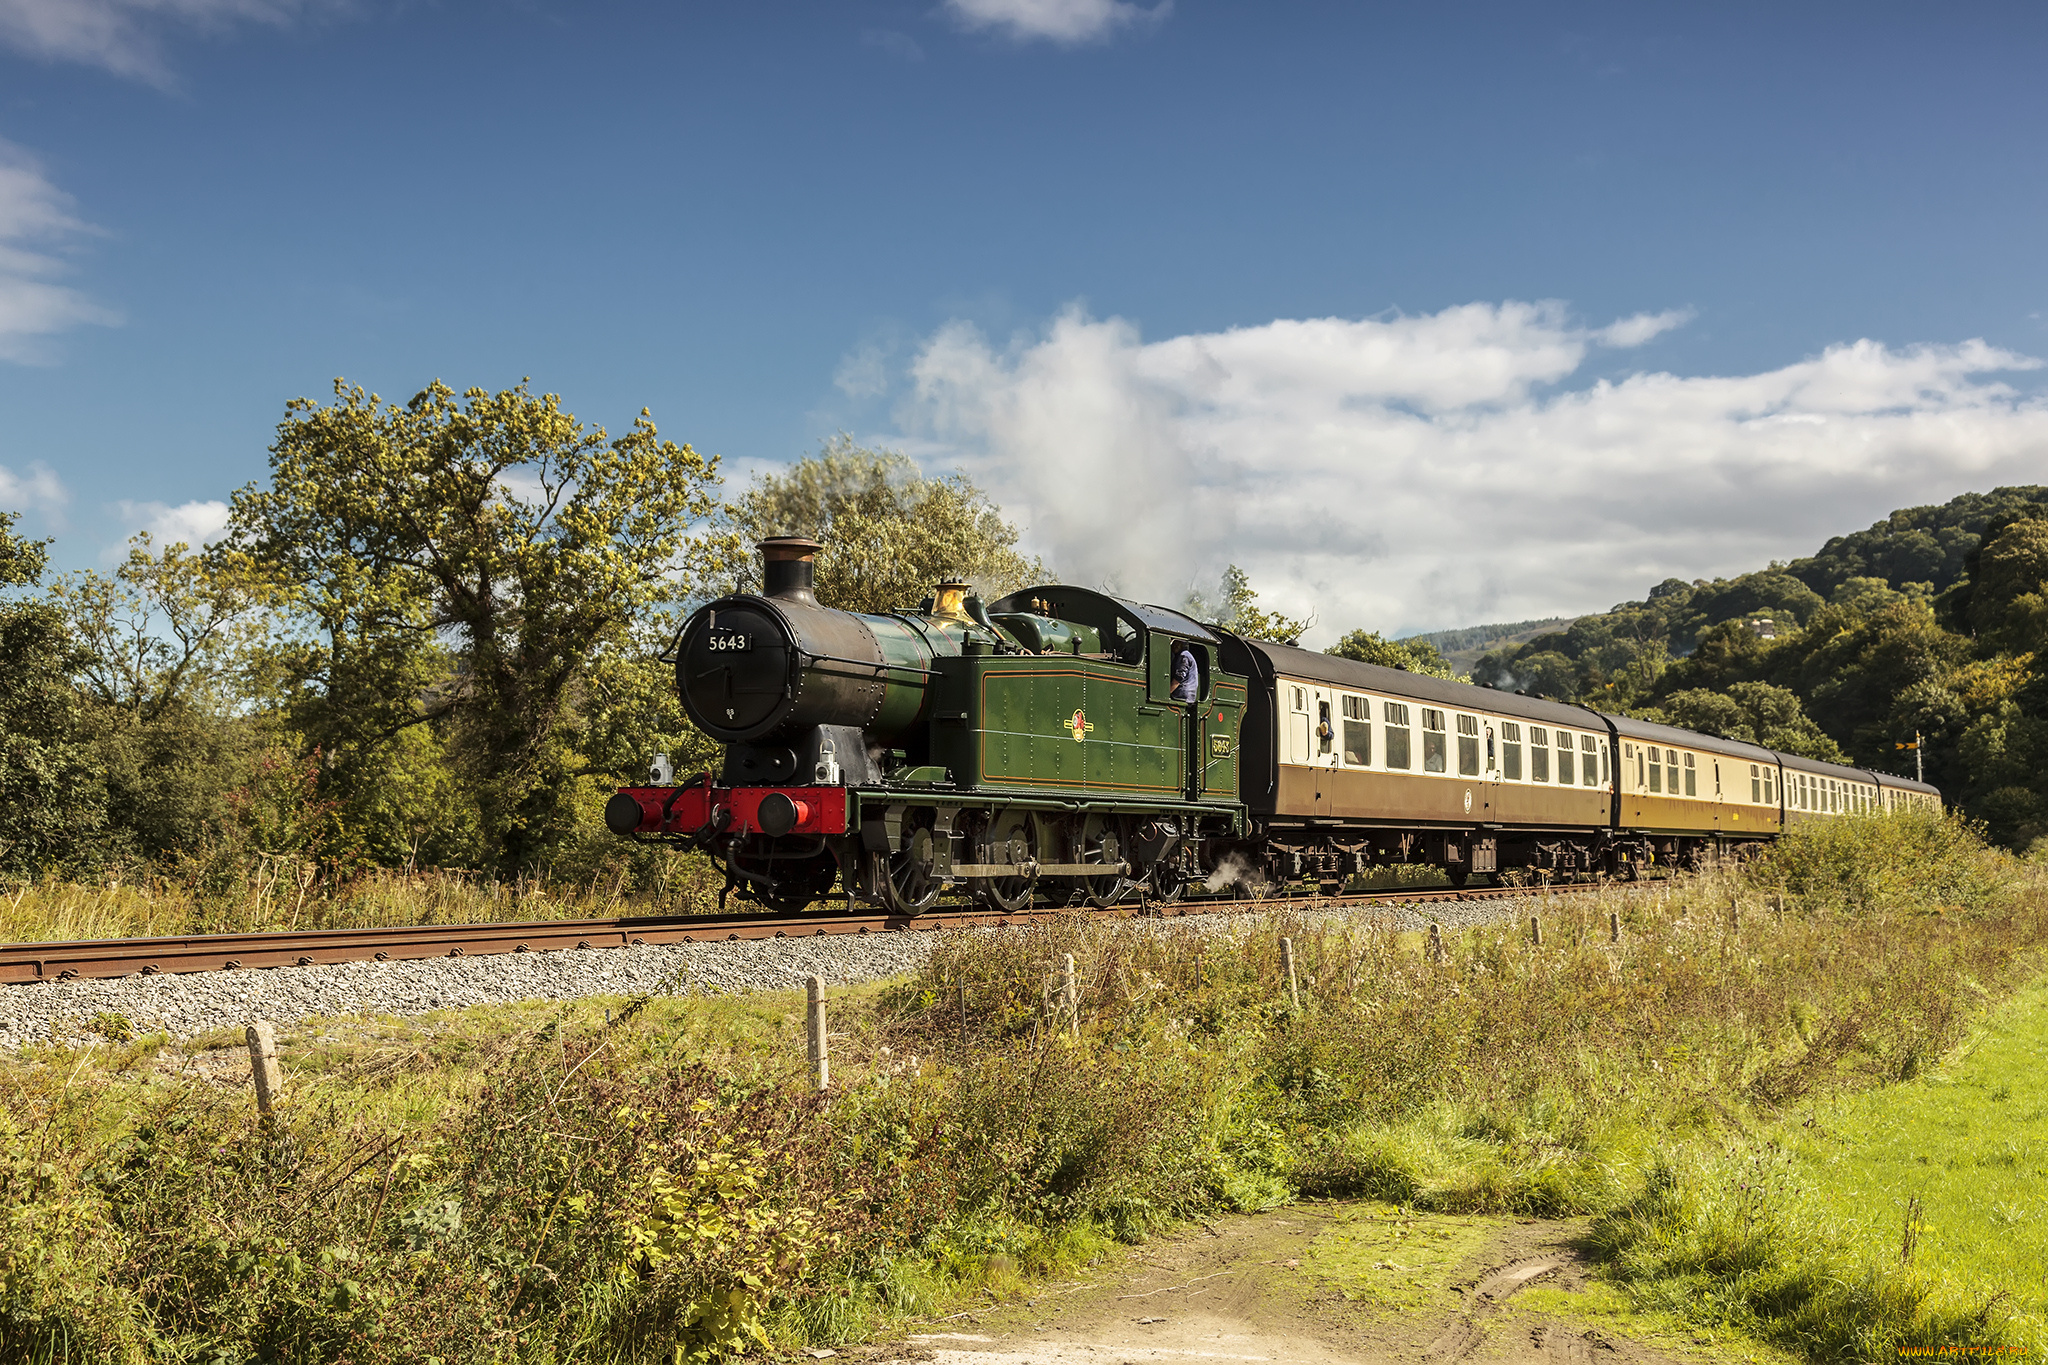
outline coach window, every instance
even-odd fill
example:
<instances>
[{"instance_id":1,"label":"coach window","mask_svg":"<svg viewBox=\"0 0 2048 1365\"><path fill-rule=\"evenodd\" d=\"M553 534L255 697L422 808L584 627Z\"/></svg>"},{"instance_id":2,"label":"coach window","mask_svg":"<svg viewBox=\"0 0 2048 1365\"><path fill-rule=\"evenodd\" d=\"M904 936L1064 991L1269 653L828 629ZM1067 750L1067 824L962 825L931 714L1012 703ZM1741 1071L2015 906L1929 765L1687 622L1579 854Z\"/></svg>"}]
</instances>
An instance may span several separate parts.
<instances>
[{"instance_id":1,"label":"coach window","mask_svg":"<svg viewBox=\"0 0 2048 1365\"><path fill-rule=\"evenodd\" d=\"M1477 776L1479 772L1479 743L1477 718L1469 715L1460 714L1456 717L1458 737L1457 741L1458 771L1463 776Z\"/></svg>"},{"instance_id":2,"label":"coach window","mask_svg":"<svg viewBox=\"0 0 2048 1365\"><path fill-rule=\"evenodd\" d=\"M1549 732L1543 727L1531 726L1529 730L1530 756L1530 780L1546 784L1549 780Z\"/></svg>"},{"instance_id":3,"label":"coach window","mask_svg":"<svg viewBox=\"0 0 2048 1365\"><path fill-rule=\"evenodd\" d=\"M1609 746L1606 741L1602 741L1599 745L1601 777L1601 784L1604 788L1612 782Z\"/></svg>"},{"instance_id":4,"label":"coach window","mask_svg":"<svg viewBox=\"0 0 2048 1365\"><path fill-rule=\"evenodd\" d=\"M1522 733L1520 723L1502 722L1501 727L1502 757L1502 773L1505 779L1519 781L1522 776Z\"/></svg>"},{"instance_id":5,"label":"coach window","mask_svg":"<svg viewBox=\"0 0 2048 1365\"><path fill-rule=\"evenodd\" d=\"M1316 729L1318 755L1327 755L1332 754L1334 731L1329 700L1318 700L1318 723Z\"/></svg>"},{"instance_id":6,"label":"coach window","mask_svg":"<svg viewBox=\"0 0 2048 1365\"><path fill-rule=\"evenodd\" d=\"M1758 765L1752 764L1750 768L1751 796L1752 803L1760 803L1764 800L1760 769Z\"/></svg>"},{"instance_id":7,"label":"coach window","mask_svg":"<svg viewBox=\"0 0 2048 1365\"><path fill-rule=\"evenodd\" d=\"M1557 749L1555 760L1557 767L1557 779L1560 785L1575 785L1573 755L1573 737L1570 733L1560 730L1554 732Z\"/></svg>"},{"instance_id":8,"label":"coach window","mask_svg":"<svg viewBox=\"0 0 2048 1365\"><path fill-rule=\"evenodd\" d=\"M1388 768L1405 770L1411 767L1411 737L1409 709L1405 704L1387 702L1382 704L1385 726L1385 760Z\"/></svg>"},{"instance_id":9,"label":"coach window","mask_svg":"<svg viewBox=\"0 0 2048 1365\"><path fill-rule=\"evenodd\" d=\"M1599 783L1597 760L1600 748L1593 736L1583 734L1580 738L1581 760L1581 786L1594 787Z\"/></svg>"},{"instance_id":10,"label":"coach window","mask_svg":"<svg viewBox=\"0 0 2048 1365\"><path fill-rule=\"evenodd\" d=\"M1684 793L1689 797L1697 796L1697 782L1695 756L1689 752L1683 755L1684 771Z\"/></svg>"},{"instance_id":11,"label":"coach window","mask_svg":"<svg viewBox=\"0 0 2048 1365\"><path fill-rule=\"evenodd\" d=\"M1423 769L1428 772L1442 773L1447 771L1447 738L1445 731L1443 711L1433 708L1422 708Z\"/></svg>"},{"instance_id":12,"label":"coach window","mask_svg":"<svg viewBox=\"0 0 2048 1365\"><path fill-rule=\"evenodd\" d=\"M1763 789L1763 801L1766 806L1776 805L1781 792L1775 791L1774 774L1774 769L1766 768L1764 772Z\"/></svg>"},{"instance_id":13,"label":"coach window","mask_svg":"<svg viewBox=\"0 0 2048 1365\"><path fill-rule=\"evenodd\" d=\"M1370 766L1372 750L1369 698L1347 695L1342 698L1344 763L1355 766Z\"/></svg>"},{"instance_id":14,"label":"coach window","mask_svg":"<svg viewBox=\"0 0 2048 1365\"><path fill-rule=\"evenodd\" d=\"M1633 757L1637 772L1637 780L1634 788L1639 792L1647 789L1647 780L1644 767L1643 747L1631 745L1627 749L1628 754Z\"/></svg>"},{"instance_id":15,"label":"coach window","mask_svg":"<svg viewBox=\"0 0 2048 1365\"><path fill-rule=\"evenodd\" d=\"M1678 768L1678 757L1675 750L1665 749L1664 754L1666 770L1667 788L1669 794L1676 795L1680 793L1680 780Z\"/></svg>"}]
</instances>

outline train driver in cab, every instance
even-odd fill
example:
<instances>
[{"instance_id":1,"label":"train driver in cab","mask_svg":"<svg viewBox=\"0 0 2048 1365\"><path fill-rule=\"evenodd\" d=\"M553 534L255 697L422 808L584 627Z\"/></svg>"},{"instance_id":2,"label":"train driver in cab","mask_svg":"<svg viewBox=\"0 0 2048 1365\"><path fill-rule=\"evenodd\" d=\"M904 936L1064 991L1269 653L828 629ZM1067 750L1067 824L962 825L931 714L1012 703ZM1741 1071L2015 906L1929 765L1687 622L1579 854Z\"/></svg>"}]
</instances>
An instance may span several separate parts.
<instances>
[{"instance_id":1,"label":"train driver in cab","mask_svg":"<svg viewBox=\"0 0 2048 1365\"><path fill-rule=\"evenodd\" d=\"M1184 642L1176 642L1173 656L1171 696L1176 701L1191 703L1198 701L1200 696L1200 680L1198 663L1191 648Z\"/></svg>"}]
</instances>

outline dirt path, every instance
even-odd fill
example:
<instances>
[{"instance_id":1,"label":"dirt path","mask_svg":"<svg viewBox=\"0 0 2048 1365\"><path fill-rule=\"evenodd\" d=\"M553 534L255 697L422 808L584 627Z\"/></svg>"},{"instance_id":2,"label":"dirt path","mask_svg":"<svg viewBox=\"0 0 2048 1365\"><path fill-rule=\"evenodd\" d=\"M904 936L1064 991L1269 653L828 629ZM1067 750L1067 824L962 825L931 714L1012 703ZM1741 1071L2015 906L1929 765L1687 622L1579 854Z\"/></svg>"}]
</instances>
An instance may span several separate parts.
<instances>
[{"instance_id":1,"label":"dirt path","mask_svg":"<svg viewBox=\"0 0 2048 1365\"><path fill-rule=\"evenodd\" d=\"M1019 1295L857 1352L877 1361L929 1361L936 1365L1191 1365L1195 1362L1415 1362L1443 1365L1690 1365L1743 1358L1632 1341L1572 1313L1559 1293L1516 1297L1533 1286L1570 1292L1585 1289L1584 1263L1570 1245L1582 1224L1503 1219L1407 1217L1385 1206L1311 1204L1263 1215L1230 1218L1134 1249L1124 1264L1101 1263L1086 1282L1028 1285ZM1547 1300L1548 1312L1531 1307L1531 1299Z\"/></svg>"}]
</instances>

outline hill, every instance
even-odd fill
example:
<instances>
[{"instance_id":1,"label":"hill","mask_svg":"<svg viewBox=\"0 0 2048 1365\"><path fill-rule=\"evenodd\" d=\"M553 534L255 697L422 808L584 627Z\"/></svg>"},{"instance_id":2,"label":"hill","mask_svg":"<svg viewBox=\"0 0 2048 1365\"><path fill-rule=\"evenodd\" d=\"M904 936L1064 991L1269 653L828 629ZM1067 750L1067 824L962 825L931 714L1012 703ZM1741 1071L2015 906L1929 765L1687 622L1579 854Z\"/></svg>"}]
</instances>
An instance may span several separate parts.
<instances>
[{"instance_id":1,"label":"hill","mask_svg":"<svg viewBox=\"0 0 2048 1365\"><path fill-rule=\"evenodd\" d=\"M2034 666L2048 639L2048 487L2028 486L1965 494L1941 505L1903 509L1864 530L1832 538L1814 555L1721 580L1664 580L1639 600L1486 651L1470 666L1474 682L1587 704L1888 771L1911 773L1911 755L1897 746L1925 737L1926 776L2006 842L2022 846L2048 833L2048 680Z\"/></svg>"},{"instance_id":2,"label":"hill","mask_svg":"<svg viewBox=\"0 0 2048 1365\"><path fill-rule=\"evenodd\" d=\"M1576 618L1566 617L1552 617L1538 620L1493 624L1422 633L1399 638L1396 643L1425 642L1437 651L1456 673L1466 674L1482 655L1492 650L1525 643L1539 635L1569 627Z\"/></svg>"}]
</instances>

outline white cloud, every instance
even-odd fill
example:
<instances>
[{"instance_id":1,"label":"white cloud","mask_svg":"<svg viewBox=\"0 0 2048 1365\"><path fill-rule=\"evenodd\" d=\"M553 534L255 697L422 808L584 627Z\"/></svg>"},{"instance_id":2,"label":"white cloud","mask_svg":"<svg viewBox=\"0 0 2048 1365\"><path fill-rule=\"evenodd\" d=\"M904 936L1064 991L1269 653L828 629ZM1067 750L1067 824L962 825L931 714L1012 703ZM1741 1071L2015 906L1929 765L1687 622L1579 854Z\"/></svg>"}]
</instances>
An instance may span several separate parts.
<instances>
[{"instance_id":1,"label":"white cloud","mask_svg":"<svg viewBox=\"0 0 2048 1365\"><path fill-rule=\"evenodd\" d=\"M1565 389L1594 346L1634 346L1683 321L1683 314L1644 315L1592 330L1575 324L1560 304L1471 304L1416 318L1294 320L1146 343L1131 323L1068 311L1039 335L999 348L965 323L941 328L917 355L898 421L968 469L1025 526L1027 541L1072 582L1107 581L1167 603L1235 561L1276 606L1318 614L1320 640L1350 628L1429 628L1602 608L1666 578L1734 573L1805 552L1892 509L2003 483L2038 481L2048 464L2048 405L1991 377L2042 363L1980 342L1898 349L1863 340L1757 375L1687 377L1655 372Z\"/></svg>"},{"instance_id":2,"label":"white cloud","mask_svg":"<svg viewBox=\"0 0 2048 1365\"><path fill-rule=\"evenodd\" d=\"M886 393L888 386L884 352L878 344L869 341L843 356L834 373L833 384L855 401L873 398Z\"/></svg>"},{"instance_id":3,"label":"white cloud","mask_svg":"<svg viewBox=\"0 0 2048 1365\"><path fill-rule=\"evenodd\" d=\"M222 500L194 500L174 506L159 502L120 502L115 506L123 522L134 530L148 532L158 547L180 542L196 549L218 538L227 526L230 506ZM126 543L119 547L111 548L104 557L112 561L125 559Z\"/></svg>"},{"instance_id":4,"label":"white cloud","mask_svg":"<svg viewBox=\"0 0 2048 1365\"><path fill-rule=\"evenodd\" d=\"M68 492L57 475L40 462L29 466L25 473L17 474L6 465L0 465L0 511L16 512L29 509L40 509L52 512L60 511L68 501Z\"/></svg>"},{"instance_id":5,"label":"white cloud","mask_svg":"<svg viewBox=\"0 0 2048 1365\"><path fill-rule=\"evenodd\" d=\"M1126 0L946 0L945 9L969 30L995 30L1017 41L1044 39L1060 43L1077 44L1105 39L1123 27L1163 21L1171 12L1172 0L1161 0L1149 9Z\"/></svg>"},{"instance_id":6,"label":"white cloud","mask_svg":"<svg viewBox=\"0 0 2048 1365\"><path fill-rule=\"evenodd\" d=\"M875 48L901 60L909 62L921 62L925 55L922 47L909 35L899 31L870 29L862 31L861 38L863 45Z\"/></svg>"},{"instance_id":7,"label":"white cloud","mask_svg":"<svg viewBox=\"0 0 2048 1365\"><path fill-rule=\"evenodd\" d=\"M0 41L34 57L99 66L113 73L161 85L171 80L160 50L162 28L181 25L214 31L246 20L281 24L300 10L299 0L0 0Z\"/></svg>"},{"instance_id":8,"label":"white cloud","mask_svg":"<svg viewBox=\"0 0 2048 1365\"><path fill-rule=\"evenodd\" d=\"M71 200L46 178L37 162L23 150L0 139L0 360L34 361L42 356L42 339L82 323L117 323L118 317L55 279L65 269L62 260L48 251L48 247L91 230L71 213Z\"/></svg>"}]
</instances>

